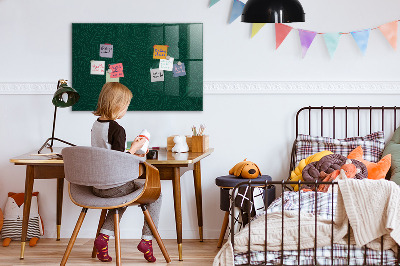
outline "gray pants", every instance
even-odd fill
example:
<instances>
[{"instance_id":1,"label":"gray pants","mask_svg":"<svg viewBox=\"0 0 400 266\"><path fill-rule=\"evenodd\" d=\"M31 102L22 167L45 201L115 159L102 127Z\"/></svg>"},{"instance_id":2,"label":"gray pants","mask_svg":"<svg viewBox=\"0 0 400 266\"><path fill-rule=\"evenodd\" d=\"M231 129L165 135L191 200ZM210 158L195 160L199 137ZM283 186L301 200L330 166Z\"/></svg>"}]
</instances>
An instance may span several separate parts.
<instances>
[{"instance_id":1,"label":"gray pants","mask_svg":"<svg viewBox=\"0 0 400 266\"><path fill-rule=\"evenodd\" d=\"M106 198L121 197L129 194L137 190L142 188L144 186L144 182L140 182L133 180L121 186L107 189L98 189L93 187L93 194L99 197ZM145 204L153 220L156 227L158 228L159 218L162 201L162 195L160 194L159 198L154 202L150 204ZM106 218L100 232L101 233L111 236L114 236L114 219L115 209L110 209L112 210L108 210ZM151 240L153 235L149 226L145 220L142 232L142 239ZM118 209L120 220L127 207L123 207Z\"/></svg>"}]
</instances>

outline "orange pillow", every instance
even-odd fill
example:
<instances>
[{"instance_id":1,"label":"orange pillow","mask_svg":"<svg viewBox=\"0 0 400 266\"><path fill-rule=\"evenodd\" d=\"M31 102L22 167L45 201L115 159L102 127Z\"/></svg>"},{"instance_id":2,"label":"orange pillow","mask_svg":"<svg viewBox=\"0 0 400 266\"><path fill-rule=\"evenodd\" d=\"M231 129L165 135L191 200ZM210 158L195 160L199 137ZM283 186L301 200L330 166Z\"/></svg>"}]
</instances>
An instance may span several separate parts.
<instances>
[{"instance_id":1,"label":"orange pillow","mask_svg":"<svg viewBox=\"0 0 400 266\"><path fill-rule=\"evenodd\" d=\"M365 164L367 168L368 172L368 179L372 179L376 180L385 178L387 173L388 172L391 165L391 154L388 154L382 158L379 162L375 163L367 161L363 159L363 151L361 146L356 147L353 151L346 157L350 159L355 159Z\"/></svg>"}]
</instances>

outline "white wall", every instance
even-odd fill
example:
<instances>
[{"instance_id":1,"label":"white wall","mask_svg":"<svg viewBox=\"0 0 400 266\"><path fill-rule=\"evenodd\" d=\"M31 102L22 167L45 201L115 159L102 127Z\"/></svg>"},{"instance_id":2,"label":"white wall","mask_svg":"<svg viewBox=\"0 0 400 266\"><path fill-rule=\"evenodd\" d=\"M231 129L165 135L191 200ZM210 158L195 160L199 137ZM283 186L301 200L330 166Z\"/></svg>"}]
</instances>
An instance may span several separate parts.
<instances>
[{"instance_id":1,"label":"white wall","mask_svg":"<svg viewBox=\"0 0 400 266\"><path fill-rule=\"evenodd\" d=\"M60 78L71 78L71 22L204 22L204 81L399 81L399 53L392 50L379 31L372 31L367 54L363 57L350 35L344 35L334 59L330 59L321 36L317 37L305 59L302 59L297 30L291 33L278 51L274 50L275 43L273 25L267 25L252 39L248 38L251 32L250 25L236 21L231 25L227 24L231 0L222 0L209 10L207 0L172 0L122 1L86 0L54 1L0 0L0 83L37 82L55 82ZM276 181L284 178L288 170L290 147L294 137L294 114L300 107L311 105L398 105L399 96L396 91L393 95L341 94L289 94L219 95L211 93L204 95L204 112L129 112L121 121L127 132L128 138L133 138L143 127L152 132L153 146L165 146L167 136L178 133L189 134L192 124L206 123L211 145L216 151L202 162L203 205L205 238L218 238L223 215L219 208L219 191L214 182L215 177L226 174L235 163L245 158L257 162L263 174L270 174ZM0 206L3 207L9 191L20 192L24 190L25 167L12 165L8 162L9 158L37 149L51 133L52 114L51 95L22 95L2 94L0 100ZM307 22L292 26L320 32L357 30L375 26L398 19L399 2L386 0L378 2L372 0L330 1L302 0ZM90 145L90 126L95 118L90 112L73 112L69 109L59 109L56 136L79 145ZM33 189L40 192L40 211L46 227L46 237L55 237L56 180L37 180ZM197 221L192 176L187 172L182 178L183 238L197 238ZM176 238L171 183L163 180L162 187L164 198L159 229L163 238ZM130 208L121 222L123 238L140 238L142 217L138 208ZM65 190L61 237L70 237L80 209L71 203ZM90 210L81 230L80 237L93 237L97 224L99 212Z\"/></svg>"}]
</instances>

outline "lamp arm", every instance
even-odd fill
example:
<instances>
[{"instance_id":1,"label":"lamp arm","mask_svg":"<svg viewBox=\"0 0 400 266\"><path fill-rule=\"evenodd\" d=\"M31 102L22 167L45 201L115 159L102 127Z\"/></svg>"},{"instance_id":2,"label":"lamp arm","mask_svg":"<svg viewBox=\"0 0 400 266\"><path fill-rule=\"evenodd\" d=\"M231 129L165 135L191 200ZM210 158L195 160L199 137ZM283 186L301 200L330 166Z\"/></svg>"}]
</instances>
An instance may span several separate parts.
<instances>
[{"instance_id":1,"label":"lamp arm","mask_svg":"<svg viewBox=\"0 0 400 266\"><path fill-rule=\"evenodd\" d=\"M53 143L54 135L55 131L56 115L57 111L57 107L56 105L54 111L53 124L52 131L51 142L50 147L52 151ZM58 80L56 91L60 88L61 80Z\"/></svg>"},{"instance_id":2,"label":"lamp arm","mask_svg":"<svg viewBox=\"0 0 400 266\"><path fill-rule=\"evenodd\" d=\"M53 121L53 125L52 134L51 138L48 138L39 150L38 153L39 155L43 149L47 146L48 149L49 147L52 153L53 151L53 144L54 140L56 140L63 143L67 144L71 146L75 146L77 145L68 142L61 139L57 138L54 137L55 133L55 127L56 119L57 107L55 106ZM50 143L49 145L49 141L51 141Z\"/></svg>"},{"instance_id":3,"label":"lamp arm","mask_svg":"<svg viewBox=\"0 0 400 266\"><path fill-rule=\"evenodd\" d=\"M54 110L53 125L52 130L51 141L50 148L52 148L53 147L53 143L55 131L56 117L57 110L57 106L56 105Z\"/></svg>"},{"instance_id":4,"label":"lamp arm","mask_svg":"<svg viewBox=\"0 0 400 266\"><path fill-rule=\"evenodd\" d=\"M48 143L51 139L51 141L56 140L69 145L72 146L76 146L76 145L61 139L57 138L48 138L38 151L38 154L40 154L43 149L47 147L48 148L50 148L50 151L53 152L54 152L52 147L50 147Z\"/></svg>"},{"instance_id":5,"label":"lamp arm","mask_svg":"<svg viewBox=\"0 0 400 266\"><path fill-rule=\"evenodd\" d=\"M55 137L54 138L55 132L56 117L57 111L57 106L55 105L53 120L52 134L50 139L49 137L41 147L38 152L38 154L40 154L42 150L46 147L50 148L51 152L53 152L53 144L54 140L56 140L69 145L72 146L77 146L73 144ZM57 86L57 90L61 88L60 87L61 84L65 84L65 81L63 80L59 80ZM50 141L50 145L49 143Z\"/></svg>"}]
</instances>

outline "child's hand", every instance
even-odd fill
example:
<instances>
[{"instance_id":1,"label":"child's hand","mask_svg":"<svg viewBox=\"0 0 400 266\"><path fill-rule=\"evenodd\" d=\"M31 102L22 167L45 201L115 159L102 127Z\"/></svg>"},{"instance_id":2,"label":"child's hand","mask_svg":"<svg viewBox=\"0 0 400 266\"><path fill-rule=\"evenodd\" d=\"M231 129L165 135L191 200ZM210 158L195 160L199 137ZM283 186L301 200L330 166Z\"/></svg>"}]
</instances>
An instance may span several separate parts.
<instances>
[{"instance_id":1,"label":"child's hand","mask_svg":"<svg viewBox=\"0 0 400 266\"><path fill-rule=\"evenodd\" d=\"M129 151L131 154L135 154L136 152L137 151L144 145L147 140L144 138L142 138L136 137L134 141L132 142L131 147L129 150Z\"/></svg>"},{"instance_id":2,"label":"child's hand","mask_svg":"<svg viewBox=\"0 0 400 266\"><path fill-rule=\"evenodd\" d=\"M145 154L135 154L137 153L133 154L139 157L145 157L149 151L149 150L148 148Z\"/></svg>"}]
</instances>

